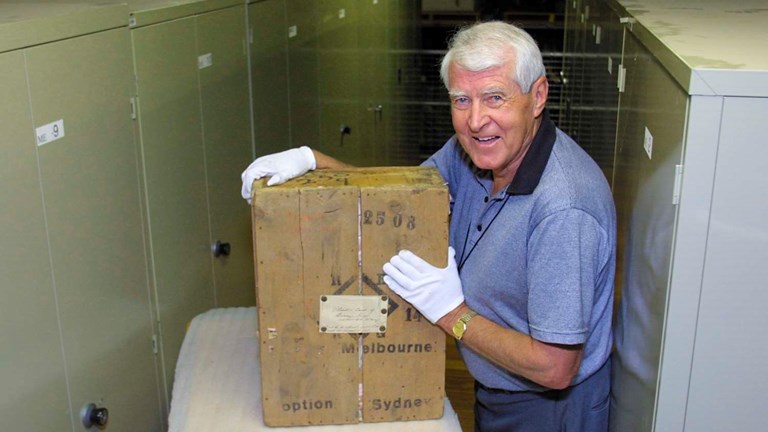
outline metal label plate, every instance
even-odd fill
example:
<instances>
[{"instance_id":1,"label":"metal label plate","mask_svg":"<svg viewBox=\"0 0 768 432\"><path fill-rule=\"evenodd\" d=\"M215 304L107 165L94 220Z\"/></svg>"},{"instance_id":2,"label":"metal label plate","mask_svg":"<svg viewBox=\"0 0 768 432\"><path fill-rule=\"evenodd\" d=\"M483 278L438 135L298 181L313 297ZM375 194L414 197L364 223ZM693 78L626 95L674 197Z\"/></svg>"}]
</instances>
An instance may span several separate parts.
<instances>
[{"instance_id":1,"label":"metal label plate","mask_svg":"<svg viewBox=\"0 0 768 432\"><path fill-rule=\"evenodd\" d=\"M320 299L319 329L320 333L385 333L387 325L388 296L336 295L322 295Z\"/></svg>"}]
</instances>

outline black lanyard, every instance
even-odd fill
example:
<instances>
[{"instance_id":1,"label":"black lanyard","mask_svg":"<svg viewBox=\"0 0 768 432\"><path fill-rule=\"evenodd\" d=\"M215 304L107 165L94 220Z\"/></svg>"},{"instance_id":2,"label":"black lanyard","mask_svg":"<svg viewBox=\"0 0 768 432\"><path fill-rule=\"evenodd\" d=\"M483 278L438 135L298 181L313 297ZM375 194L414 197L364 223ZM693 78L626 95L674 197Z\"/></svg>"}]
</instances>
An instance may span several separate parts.
<instances>
[{"instance_id":1,"label":"black lanyard","mask_svg":"<svg viewBox=\"0 0 768 432\"><path fill-rule=\"evenodd\" d=\"M472 246L468 252L466 250L467 244L468 242L470 229L471 229L473 224L470 222L468 225L463 246L461 255L458 262L458 271L460 272L466 262L469 258L472 253L475 249L477 245L488 231L493 223L499 215L505 206L511 195L509 194L505 194L506 196L502 204L493 217L482 232L480 236L477 240Z\"/></svg>"}]
</instances>

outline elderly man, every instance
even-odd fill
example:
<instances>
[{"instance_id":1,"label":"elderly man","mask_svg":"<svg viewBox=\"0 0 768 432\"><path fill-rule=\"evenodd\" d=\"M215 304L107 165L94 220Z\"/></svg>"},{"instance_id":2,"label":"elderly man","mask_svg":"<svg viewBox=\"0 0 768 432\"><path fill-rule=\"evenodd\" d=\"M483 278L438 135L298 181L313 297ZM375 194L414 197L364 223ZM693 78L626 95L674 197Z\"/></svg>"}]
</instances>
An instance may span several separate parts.
<instances>
[{"instance_id":1,"label":"elderly man","mask_svg":"<svg viewBox=\"0 0 768 432\"><path fill-rule=\"evenodd\" d=\"M436 167L448 184L451 200L449 265L445 268L436 267L404 249L384 265L384 281L432 322L456 338L463 359L476 381L476 431L526 432L571 431L597 432L607 430L610 377L611 330L615 260L615 212L611 192L601 170L572 139L554 126L545 108L549 88L541 55L535 41L523 30L503 22L486 22L464 28L452 37L441 67L441 75L451 100L451 114L455 135L422 164ZM345 167L344 163L304 146L257 159L243 174L243 196L248 200L253 179L270 176L269 184L278 184L313 169Z\"/></svg>"}]
</instances>

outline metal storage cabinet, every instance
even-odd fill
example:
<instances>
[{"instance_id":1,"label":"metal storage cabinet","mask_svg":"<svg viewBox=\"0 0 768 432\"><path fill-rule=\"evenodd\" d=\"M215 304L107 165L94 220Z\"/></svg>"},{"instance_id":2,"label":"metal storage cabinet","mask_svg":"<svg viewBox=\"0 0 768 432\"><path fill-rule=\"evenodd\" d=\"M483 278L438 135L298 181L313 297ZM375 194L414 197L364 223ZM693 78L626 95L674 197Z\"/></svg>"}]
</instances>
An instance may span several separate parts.
<instances>
[{"instance_id":1,"label":"metal storage cabinet","mask_svg":"<svg viewBox=\"0 0 768 432\"><path fill-rule=\"evenodd\" d=\"M768 316L765 312L768 247L768 202L763 197L768 180L765 174L768 151L762 131L768 115L768 39L763 28L768 16L763 1L726 2L718 0L670 2L649 0L641 3L626 1L611 2L627 19L622 66L625 74L624 91L620 97L614 190L617 204L622 255L620 261L622 297L617 319L612 419L612 431L763 431L768 420L766 388L768 384L768 350L764 345Z\"/></svg>"},{"instance_id":2,"label":"metal storage cabinet","mask_svg":"<svg viewBox=\"0 0 768 432\"><path fill-rule=\"evenodd\" d=\"M137 107L146 193L148 227L157 312L160 328L166 401L170 399L175 365L188 322L196 315L213 307L248 306L255 304L250 215L249 209L240 196L239 172L253 159L249 102L245 3L237 0L223 1L174 2L162 1L131 3L131 31L137 87ZM228 256L216 253L216 243L228 243L231 251Z\"/></svg>"},{"instance_id":3,"label":"metal storage cabinet","mask_svg":"<svg viewBox=\"0 0 768 432\"><path fill-rule=\"evenodd\" d=\"M0 263L3 299L0 308L3 324L0 331L2 398L0 409L0 430L83 430L79 413L88 402L109 408L109 431L161 430L161 421L155 360L151 342L153 331L149 300L148 273L144 245L136 149L130 117L131 65L125 6L98 7L62 4L0 4L0 15L13 18L0 25L2 84L2 168L3 188L0 232L5 246Z\"/></svg>"}]
</instances>

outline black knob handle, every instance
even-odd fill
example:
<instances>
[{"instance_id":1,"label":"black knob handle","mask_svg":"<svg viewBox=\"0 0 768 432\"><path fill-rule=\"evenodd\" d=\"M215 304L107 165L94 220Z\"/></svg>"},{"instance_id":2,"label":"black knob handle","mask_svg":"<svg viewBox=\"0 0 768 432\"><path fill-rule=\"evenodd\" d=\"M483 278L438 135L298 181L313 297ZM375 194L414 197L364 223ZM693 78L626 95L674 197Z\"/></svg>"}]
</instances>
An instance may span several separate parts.
<instances>
[{"instance_id":1,"label":"black knob handle","mask_svg":"<svg viewBox=\"0 0 768 432\"><path fill-rule=\"evenodd\" d=\"M86 429L95 426L101 428L107 425L109 417L108 409L103 407L99 408L95 404L91 403L84 407L81 413L81 420Z\"/></svg>"},{"instance_id":2,"label":"black knob handle","mask_svg":"<svg viewBox=\"0 0 768 432\"><path fill-rule=\"evenodd\" d=\"M230 243L224 243L217 240L215 244L212 247L212 251L215 257L224 256L229 256L231 249Z\"/></svg>"}]
</instances>

